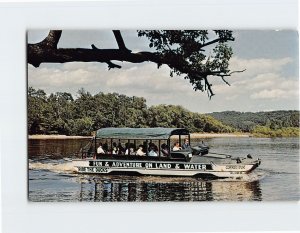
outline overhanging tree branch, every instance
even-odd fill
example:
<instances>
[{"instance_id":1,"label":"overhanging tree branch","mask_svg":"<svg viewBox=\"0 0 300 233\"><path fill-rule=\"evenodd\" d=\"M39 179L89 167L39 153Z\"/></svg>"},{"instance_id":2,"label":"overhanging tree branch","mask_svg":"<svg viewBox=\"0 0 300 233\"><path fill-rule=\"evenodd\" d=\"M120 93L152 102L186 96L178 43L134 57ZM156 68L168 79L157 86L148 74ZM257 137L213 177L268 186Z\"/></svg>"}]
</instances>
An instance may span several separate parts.
<instances>
[{"instance_id":1,"label":"overhanging tree branch","mask_svg":"<svg viewBox=\"0 0 300 233\"><path fill-rule=\"evenodd\" d=\"M244 71L231 71L225 67L228 67L228 61L232 54L231 50L224 45L215 48L218 53L213 57L211 61L204 66L201 62L205 57L201 48L213 44L230 40L234 40L230 31L217 31L219 38L208 42L203 41L200 45L196 40L196 37L200 35L203 31L173 31L162 31L144 32L140 32L139 36L142 35L149 37L151 46L157 47L157 52L152 52L144 51L133 53L131 50L127 49L120 31L118 30L113 30L114 35L118 45L118 49L101 49L92 44L91 49L81 48L57 48L62 32L59 30L51 30L46 38L41 43L31 44L27 44L27 55L28 63L35 67L39 67L41 63L55 63L78 62L96 62L107 63L109 69L116 68L121 68L121 66L114 63L112 61L122 61L133 63L153 62L157 64L158 68L163 64L168 65L172 73L179 75L184 74L186 79L189 79L195 90L207 91L210 98L214 95L207 77L210 76L220 76L225 83L230 85L223 77L232 75L231 74ZM180 40L181 49L176 48L172 49L170 46ZM166 51L161 49L163 45L170 49ZM186 35L195 36L195 41ZM189 54L188 58L185 54ZM220 64L224 64L222 58L226 66ZM163 37L159 38L160 34Z\"/></svg>"}]
</instances>

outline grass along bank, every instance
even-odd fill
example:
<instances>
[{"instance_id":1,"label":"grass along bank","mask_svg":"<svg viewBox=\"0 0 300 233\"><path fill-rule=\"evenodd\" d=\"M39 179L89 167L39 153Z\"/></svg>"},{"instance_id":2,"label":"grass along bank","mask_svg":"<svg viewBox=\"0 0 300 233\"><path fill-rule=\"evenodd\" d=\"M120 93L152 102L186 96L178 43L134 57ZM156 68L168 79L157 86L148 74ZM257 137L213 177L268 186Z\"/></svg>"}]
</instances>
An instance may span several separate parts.
<instances>
[{"instance_id":1,"label":"grass along bank","mask_svg":"<svg viewBox=\"0 0 300 233\"><path fill-rule=\"evenodd\" d=\"M270 127L264 126L256 126L251 132L254 137L299 137L300 135L300 129L297 127L285 127L277 129L271 129Z\"/></svg>"}]
</instances>

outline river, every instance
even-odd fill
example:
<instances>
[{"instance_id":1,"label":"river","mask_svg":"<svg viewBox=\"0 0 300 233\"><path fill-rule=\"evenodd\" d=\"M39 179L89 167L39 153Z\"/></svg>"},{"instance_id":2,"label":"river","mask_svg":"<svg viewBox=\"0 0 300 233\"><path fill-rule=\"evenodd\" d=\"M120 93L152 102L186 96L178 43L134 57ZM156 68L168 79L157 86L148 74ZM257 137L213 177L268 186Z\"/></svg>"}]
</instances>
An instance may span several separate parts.
<instances>
[{"instance_id":1,"label":"river","mask_svg":"<svg viewBox=\"0 0 300 233\"><path fill-rule=\"evenodd\" d=\"M299 201L299 138L248 138L231 137L227 138L195 139L190 142L198 145L203 139L205 144L210 145L210 152L230 154L236 156L244 156L250 153L254 157L259 157L263 163L245 180L234 180L230 179L220 180L202 180L198 178L178 178L145 176L145 177L134 176L80 175L73 172L68 159L78 157L76 153L80 147L87 143L89 139L48 139L44 140L36 139L30 139L28 143L28 200L36 202L66 202L83 201L87 202L102 201L124 201L128 202L141 201Z\"/></svg>"}]
</instances>

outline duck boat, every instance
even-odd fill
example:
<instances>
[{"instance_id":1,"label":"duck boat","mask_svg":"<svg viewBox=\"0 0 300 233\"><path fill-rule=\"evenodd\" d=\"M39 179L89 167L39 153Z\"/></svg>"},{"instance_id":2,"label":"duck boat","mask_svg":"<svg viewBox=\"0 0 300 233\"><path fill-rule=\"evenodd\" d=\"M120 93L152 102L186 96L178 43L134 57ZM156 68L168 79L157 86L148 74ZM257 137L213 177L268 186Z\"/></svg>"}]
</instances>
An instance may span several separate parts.
<instances>
[{"instance_id":1,"label":"duck boat","mask_svg":"<svg viewBox=\"0 0 300 233\"><path fill-rule=\"evenodd\" d=\"M214 178L239 178L250 173L261 164L260 159L254 159L249 155L242 157L234 157L230 155L213 153L209 153L209 147L202 144L192 146L188 144L183 145L183 141L190 142L190 134L188 130L183 128L103 128L96 131L96 134L89 146L81 150L81 159L73 159L72 163L77 173L84 174L101 174L136 175L169 176L195 177ZM179 147L175 148L176 143Z\"/></svg>"}]
</instances>

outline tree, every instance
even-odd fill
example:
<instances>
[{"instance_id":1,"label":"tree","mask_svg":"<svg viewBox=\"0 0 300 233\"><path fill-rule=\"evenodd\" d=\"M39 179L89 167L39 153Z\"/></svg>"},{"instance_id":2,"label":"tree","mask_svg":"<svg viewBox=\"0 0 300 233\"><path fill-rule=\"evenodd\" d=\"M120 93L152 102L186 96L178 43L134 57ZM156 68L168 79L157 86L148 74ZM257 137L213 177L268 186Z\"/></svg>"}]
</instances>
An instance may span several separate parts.
<instances>
[{"instance_id":1,"label":"tree","mask_svg":"<svg viewBox=\"0 0 300 233\"><path fill-rule=\"evenodd\" d=\"M233 53L231 48L226 42L235 41L231 31L227 30L214 30L210 32L207 30L138 30L138 37L145 36L149 41L149 47L154 49L154 52L145 51L133 52L127 48L119 30L113 30L114 35L118 45L119 49L98 49L95 45L91 44L91 49L77 48L56 48L62 34L62 30L51 30L46 38L41 42L34 44L28 44L27 48L28 54L27 53L28 62L37 68L41 63L60 63L81 61L84 62L98 62L107 63L109 69L116 68L121 68L121 66L112 62L112 60L117 61L124 61L133 63L152 62L157 64L158 68L164 64L170 67L170 76L177 75L184 75L184 78L189 80L192 85L194 90L207 91L209 97L211 98L214 94L211 87L212 85L208 79L209 77L213 76L221 78L226 84L230 85L224 78L236 72L244 72L242 71L230 71L229 66L229 61ZM209 39L209 37L214 37L214 39Z\"/></svg>"},{"instance_id":2,"label":"tree","mask_svg":"<svg viewBox=\"0 0 300 233\"><path fill-rule=\"evenodd\" d=\"M31 134L37 134L44 133L45 131L45 122L47 118L47 108L48 106L46 93L42 90L35 90L34 88L30 87L29 86L28 93L28 133Z\"/></svg>"}]
</instances>

